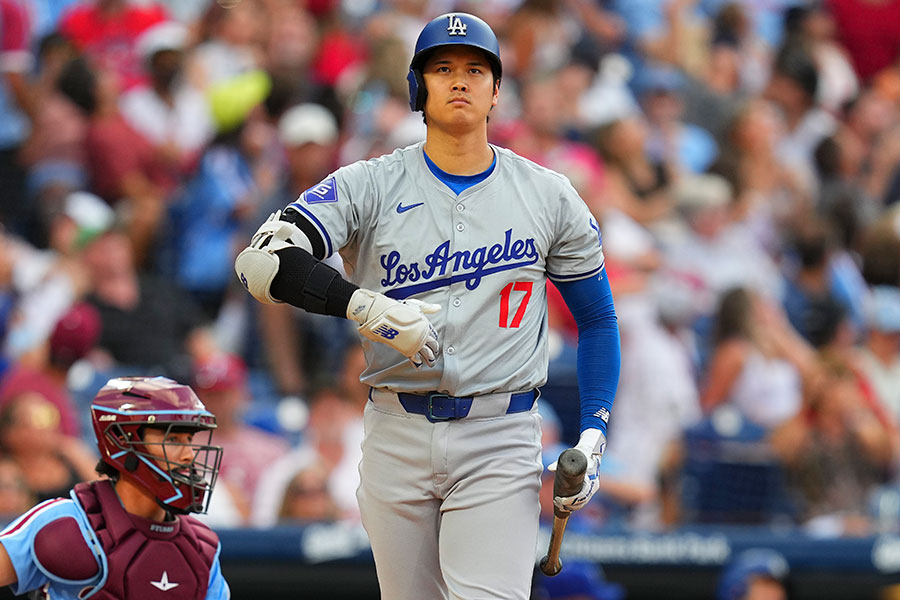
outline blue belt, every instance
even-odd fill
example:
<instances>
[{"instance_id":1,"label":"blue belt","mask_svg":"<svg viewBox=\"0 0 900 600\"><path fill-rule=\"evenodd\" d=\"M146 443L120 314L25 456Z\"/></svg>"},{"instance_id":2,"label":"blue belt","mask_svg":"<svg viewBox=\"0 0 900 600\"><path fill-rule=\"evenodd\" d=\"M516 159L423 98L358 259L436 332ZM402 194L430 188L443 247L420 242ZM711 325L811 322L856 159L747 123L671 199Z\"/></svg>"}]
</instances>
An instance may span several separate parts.
<instances>
[{"instance_id":1,"label":"blue belt","mask_svg":"<svg viewBox=\"0 0 900 600\"><path fill-rule=\"evenodd\" d=\"M430 392L425 394L397 393L398 398L402 406L408 413L425 415L428 421L435 422L462 419L468 415L473 403L473 397L455 397L437 392ZM535 389L530 391L511 394L507 414L529 411L532 407L537 396Z\"/></svg>"}]
</instances>

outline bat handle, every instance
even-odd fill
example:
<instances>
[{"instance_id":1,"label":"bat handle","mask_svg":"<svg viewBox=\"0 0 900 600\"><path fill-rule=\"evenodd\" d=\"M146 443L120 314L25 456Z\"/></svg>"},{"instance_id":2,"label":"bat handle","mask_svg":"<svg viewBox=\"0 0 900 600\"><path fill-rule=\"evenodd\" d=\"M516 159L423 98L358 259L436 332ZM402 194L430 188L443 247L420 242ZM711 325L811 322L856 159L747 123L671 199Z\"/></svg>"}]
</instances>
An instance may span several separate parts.
<instances>
[{"instance_id":1,"label":"bat handle","mask_svg":"<svg viewBox=\"0 0 900 600\"><path fill-rule=\"evenodd\" d=\"M554 496L565 497L575 495L581 490L587 466L587 459L581 451L572 448L565 451L559 456L554 482ZM547 555L542 558L539 565L541 570L545 575L553 576L559 573L562 567L562 562L559 556L563 536L570 512L554 507L554 521Z\"/></svg>"},{"instance_id":2,"label":"bat handle","mask_svg":"<svg viewBox=\"0 0 900 600\"><path fill-rule=\"evenodd\" d=\"M541 571L548 576L554 576L560 572L562 568L562 562L559 555L561 546L562 536L567 523L567 518L560 518L555 516L553 528L551 532L551 537L547 555L542 558L539 564Z\"/></svg>"}]
</instances>

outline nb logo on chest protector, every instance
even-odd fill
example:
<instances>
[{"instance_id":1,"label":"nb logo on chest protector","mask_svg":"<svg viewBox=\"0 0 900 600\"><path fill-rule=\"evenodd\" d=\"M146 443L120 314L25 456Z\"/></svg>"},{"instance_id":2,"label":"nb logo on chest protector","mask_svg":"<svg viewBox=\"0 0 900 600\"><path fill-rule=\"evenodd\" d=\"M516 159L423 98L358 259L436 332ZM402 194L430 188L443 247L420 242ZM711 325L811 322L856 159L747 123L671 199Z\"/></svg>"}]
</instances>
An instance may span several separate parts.
<instances>
[{"instance_id":1,"label":"nb logo on chest protector","mask_svg":"<svg viewBox=\"0 0 900 600\"><path fill-rule=\"evenodd\" d=\"M461 18L457 15L451 15L448 15L449 24L447 30L449 36L466 36L467 25L462 22Z\"/></svg>"},{"instance_id":2,"label":"nb logo on chest protector","mask_svg":"<svg viewBox=\"0 0 900 600\"><path fill-rule=\"evenodd\" d=\"M398 330L383 324L376 328L374 332L380 336L386 339L393 339L399 334Z\"/></svg>"}]
</instances>

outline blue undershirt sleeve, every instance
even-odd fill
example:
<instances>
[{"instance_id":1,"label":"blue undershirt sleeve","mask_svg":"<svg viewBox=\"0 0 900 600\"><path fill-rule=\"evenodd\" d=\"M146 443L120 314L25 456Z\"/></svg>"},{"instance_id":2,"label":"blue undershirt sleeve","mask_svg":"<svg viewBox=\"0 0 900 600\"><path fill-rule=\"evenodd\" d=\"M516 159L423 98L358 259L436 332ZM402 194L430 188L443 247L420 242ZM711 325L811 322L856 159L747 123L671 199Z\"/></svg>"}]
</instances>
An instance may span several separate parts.
<instances>
[{"instance_id":1,"label":"blue undershirt sleeve","mask_svg":"<svg viewBox=\"0 0 900 600\"><path fill-rule=\"evenodd\" d=\"M618 326L610 285L604 268L599 275L580 280L554 283L560 292L576 322L578 331L577 364L577 376L580 400L580 431L590 428L598 428L606 434L608 420L617 388L621 359Z\"/></svg>"}]
</instances>

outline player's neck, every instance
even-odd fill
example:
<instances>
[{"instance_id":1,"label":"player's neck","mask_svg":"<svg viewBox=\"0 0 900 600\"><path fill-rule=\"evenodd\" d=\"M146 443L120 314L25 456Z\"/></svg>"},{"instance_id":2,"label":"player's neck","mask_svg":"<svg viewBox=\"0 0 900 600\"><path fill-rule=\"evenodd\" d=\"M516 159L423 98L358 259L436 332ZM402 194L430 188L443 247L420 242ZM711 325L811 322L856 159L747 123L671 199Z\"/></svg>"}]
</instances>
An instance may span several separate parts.
<instances>
[{"instance_id":1,"label":"player's neck","mask_svg":"<svg viewBox=\"0 0 900 600\"><path fill-rule=\"evenodd\" d=\"M455 175L475 175L481 173L490 167L494 158L492 150L488 144L485 131L463 136L452 136L442 131L429 128L424 148L425 152L434 164L443 171Z\"/></svg>"},{"instance_id":2,"label":"player's neck","mask_svg":"<svg viewBox=\"0 0 900 600\"><path fill-rule=\"evenodd\" d=\"M115 485L115 489L124 508L128 512L137 516L157 521L164 521L166 516L166 511L156 503L155 499L150 496L143 490L124 478L120 478Z\"/></svg>"}]
</instances>

